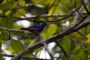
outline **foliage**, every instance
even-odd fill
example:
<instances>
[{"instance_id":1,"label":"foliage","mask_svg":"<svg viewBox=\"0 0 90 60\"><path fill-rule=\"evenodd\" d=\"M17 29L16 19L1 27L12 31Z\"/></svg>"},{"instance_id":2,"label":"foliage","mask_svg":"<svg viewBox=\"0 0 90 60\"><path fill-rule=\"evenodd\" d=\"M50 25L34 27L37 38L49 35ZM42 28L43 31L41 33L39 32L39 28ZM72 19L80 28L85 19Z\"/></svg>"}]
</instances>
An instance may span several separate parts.
<instances>
[{"instance_id":1,"label":"foliage","mask_svg":"<svg viewBox=\"0 0 90 60\"><path fill-rule=\"evenodd\" d=\"M36 40L41 39L42 41L49 40L50 38L54 38L54 40L51 40L46 43L56 42L54 41L58 40L59 45L62 46L65 51L65 53L61 50L63 49L59 47L57 43L50 51L53 55L54 58L56 53L60 54L59 55L56 59L67 60L86 60L90 59L90 25L87 24L85 24L85 27L78 30L77 28L82 22L76 25L79 25L77 26L76 26L72 29L70 29L66 35L66 33L62 34L59 38L58 34L60 34L62 33L71 27L75 24L79 22L79 21L83 19L85 20L89 20L90 16L89 17L90 13L89 14L87 10L89 10L90 6L89 2L84 6L84 0L0 0L0 56L0 60L7 60L3 57L7 56L8 58L11 53L11 55L17 55L24 52L27 54L21 54L24 56L20 56L24 58L37 59L39 59L39 57L36 57L45 46L44 45L42 49L43 42L39 45L37 44L41 42ZM23 27L26 28L23 26L19 26L19 24L17 24L17 22L25 20L31 23L29 27L32 26L39 26L42 22L46 22L47 24L47 25L41 33L39 37L30 32L21 30L19 30ZM84 9L81 10L83 11L77 12L82 6L83 4L84 8ZM6 52L6 55L3 55L4 51L8 51L10 54L8 55ZM66 53L68 56L67 58L64 54ZM88 18L84 19L84 17L81 16L84 16ZM77 29L74 32L73 30L73 29ZM25 50L25 49L27 49L26 51L29 53L26 53ZM27 14L29 14L29 17L27 17ZM37 47L32 47L32 46L36 46ZM77 11L73 11L76 10L77 8ZM73 31L72 33L69 32ZM57 38L54 37L58 36ZM75 15L79 14L78 15L78 16ZM26 23L25 23L23 24L28 24ZM69 23L66 22L68 21ZM88 23L90 24L90 22ZM3 46L5 45L5 47ZM12 57L14 56L10 56ZM4 50L3 48L4 47Z\"/></svg>"}]
</instances>

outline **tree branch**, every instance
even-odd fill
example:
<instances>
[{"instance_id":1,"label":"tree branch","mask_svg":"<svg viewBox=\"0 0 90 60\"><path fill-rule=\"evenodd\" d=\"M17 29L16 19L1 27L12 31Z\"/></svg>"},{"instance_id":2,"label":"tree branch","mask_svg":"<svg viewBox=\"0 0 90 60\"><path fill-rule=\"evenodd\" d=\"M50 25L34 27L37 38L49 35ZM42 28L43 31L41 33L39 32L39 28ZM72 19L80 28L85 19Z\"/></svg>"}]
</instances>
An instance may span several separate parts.
<instances>
[{"instance_id":1,"label":"tree branch","mask_svg":"<svg viewBox=\"0 0 90 60\"><path fill-rule=\"evenodd\" d=\"M22 30L18 30L12 29L1 27L0 26L0 30L3 30L11 32L17 32L26 33L26 31Z\"/></svg>"},{"instance_id":2,"label":"tree branch","mask_svg":"<svg viewBox=\"0 0 90 60\"><path fill-rule=\"evenodd\" d=\"M84 8L83 4L79 10L78 10L76 6L76 0L75 1L75 6L77 13L76 11L74 19L73 24L76 24L77 21L80 16L83 17L83 15L81 15ZM85 2L85 6L86 5L90 2Z\"/></svg>"},{"instance_id":3,"label":"tree branch","mask_svg":"<svg viewBox=\"0 0 90 60\"><path fill-rule=\"evenodd\" d=\"M22 57L22 59L24 59L28 60L26 59L31 60L31 59L34 60L32 59L39 60L51 60L49 59L44 59L34 58ZM10 55L4 54L0 54L0 56L9 57L14 57L16 55ZM20 60L19 58L18 60Z\"/></svg>"},{"instance_id":4,"label":"tree branch","mask_svg":"<svg viewBox=\"0 0 90 60\"><path fill-rule=\"evenodd\" d=\"M21 20L19 21L23 20L27 20L33 22L57 22L63 20L72 16L73 16L73 15L76 11L77 10L73 11L71 13L64 15L56 14L52 15L52 14L47 15L49 14L40 15L39 18L43 18L52 17L64 17L56 20L48 21L44 21L34 20L38 17L37 16L33 16L25 18L13 17L14 18L14 22L17 21ZM0 15L0 17L7 18L9 16L6 16Z\"/></svg>"}]
</instances>

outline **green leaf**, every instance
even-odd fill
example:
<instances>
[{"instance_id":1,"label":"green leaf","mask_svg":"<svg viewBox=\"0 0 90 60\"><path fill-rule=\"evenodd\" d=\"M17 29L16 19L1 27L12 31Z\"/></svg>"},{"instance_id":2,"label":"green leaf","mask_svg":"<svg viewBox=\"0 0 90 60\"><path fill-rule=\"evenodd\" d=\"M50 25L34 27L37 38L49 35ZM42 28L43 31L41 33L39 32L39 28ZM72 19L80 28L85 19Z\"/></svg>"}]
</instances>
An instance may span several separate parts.
<instances>
[{"instance_id":1,"label":"green leaf","mask_svg":"<svg viewBox=\"0 0 90 60\"><path fill-rule=\"evenodd\" d=\"M26 10L22 8L19 9L18 8L15 14L16 17L18 17L22 16L26 14Z\"/></svg>"},{"instance_id":2,"label":"green leaf","mask_svg":"<svg viewBox=\"0 0 90 60\"><path fill-rule=\"evenodd\" d=\"M35 52L36 54L40 52L42 49L42 47L38 48L35 50Z\"/></svg>"},{"instance_id":3,"label":"green leaf","mask_svg":"<svg viewBox=\"0 0 90 60\"><path fill-rule=\"evenodd\" d=\"M88 56L85 54L81 54L79 55L73 55L71 58L71 60L88 60Z\"/></svg>"},{"instance_id":4,"label":"green leaf","mask_svg":"<svg viewBox=\"0 0 90 60\"><path fill-rule=\"evenodd\" d=\"M30 58L31 58L35 57L33 53L29 53L31 54L26 54L25 57Z\"/></svg>"},{"instance_id":5,"label":"green leaf","mask_svg":"<svg viewBox=\"0 0 90 60\"><path fill-rule=\"evenodd\" d=\"M44 39L49 38L50 37L54 35L52 34L55 34L57 29L57 25L53 24L52 24L48 26L47 30L45 30L41 35L43 40Z\"/></svg>"},{"instance_id":6,"label":"green leaf","mask_svg":"<svg viewBox=\"0 0 90 60\"><path fill-rule=\"evenodd\" d=\"M90 25L88 25L86 29L87 34L89 34L90 32Z\"/></svg>"},{"instance_id":7,"label":"green leaf","mask_svg":"<svg viewBox=\"0 0 90 60\"><path fill-rule=\"evenodd\" d=\"M12 28L13 26L13 17L11 16L12 17L0 18L0 26L8 28Z\"/></svg>"},{"instance_id":8,"label":"green leaf","mask_svg":"<svg viewBox=\"0 0 90 60\"><path fill-rule=\"evenodd\" d=\"M71 56L71 60L88 60L88 52L83 48L79 45L77 46L76 47L73 52L73 55Z\"/></svg>"},{"instance_id":9,"label":"green leaf","mask_svg":"<svg viewBox=\"0 0 90 60\"><path fill-rule=\"evenodd\" d=\"M90 25L89 25L85 27L81 29L80 28L80 32L86 35L90 33Z\"/></svg>"},{"instance_id":10,"label":"green leaf","mask_svg":"<svg viewBox=\"0 0 90 60\"><path fill-rule=\"evenodd\" d=\"M19 53L21 51L25 48L23 44L19 41L15 40L11 40L11 44L10 42L12 49L13 49L15 53Z\"/></svg>"},{"instance_id":11,"label":"green leaf","mask_svg":"<svg viewBox=\"0 0 90 60\"><path fill-rule=\"evenodd\" d=\"M18 2L20 6L23 6L21 7L25 6L25 1L23 0L19 0Z\"/></svg>"},{"instance_id":12,"label":"green leaf","mask_svg":"<svg viewBox=\"0 0 90 60\"><path fill-rule=\"evenodd\" d=\"M5 58L1 58L0 56L0 60L5 60Z\"/></svg>"},{"instance_id":13,"label":"green leaf","mask_svg":"<svg viewBox=\"0 0 90 60\"><path fill-rule=\"evenodd\" d=\"M78 32L74 32L73 34L72 32L72 35L78 42L83 43L85 42L85 38L80 34Z\"/></svg>"},{"instance_id":14,"label":"green leaf","mask_svg":"<svg viewBox=\"0 0 90 60\"><path fill-rule=\"evenodd\" d=\"M86 42L86 43L90 43L90 34L88 34L87 37L88 38Z\"/></svg>"},{"instance_id":15,"label":"green leaf","mask_svg":"<svg viewBox=\"0 0 90 60\"><path fill-rule=\"evenodd\" d=\"M9 37L8 32L4 31L1 31L0 37L0 41L1 40L7 41Z\"/></svg>"},{"instance_id":16,"label":"green leaf","mask_svg":"<svg viewBox=\"0 0 90 60\"><path fill-rule=\"evenodd\" d=\"M90 56L90 34L88 34L87 37L88 38L86 42L87 44L88 53Z\"/></svg>"},{"instance_id":17,"label":"green leaf","mask_svg":"<svg viewBox=\"0 0 90 60\"><path fill-rule=\"evenodd\" d=\"M74 52L72 53L77 55L78 54L82 54L82 50L83 51L85 50L79 45L75 47L73 51Z\"/></svg>"},{"instance_id":18,"label":"green leaf","mask_svg":"<svg viewBox=\"0 0 90 60\"><path fill-rule=\"evenodd\" d=\"M52 5L55 4L53 3L57 1L53 0L47 0L46 2L48 5L48 2L50 7Z\"/></svg>"},{"instance_id":19,"label":"green leaf","mask_svg":"<svg viewBox=\"0 0 90 60\"><path fill-rule=\"evenodd\" d=\"M69 37L65 36L63 39L63 41L61 41L61 44L63 48L64 48L66 52L70 52L72 47L72 43Z\"/></svg>"},{"instance_id":20,"label":"green leaf","mask_svg":"<svg viewBox=\"0 0 90 60\"><path fill-rule=\"evenodd\" d=\"M90 55L90 42L87 46L88 51L88 55Z\"/></svg>"},{"instance_id":21,"label":"green leaf","mask_svg":"<svg viewBox=\"0 0 90 60\"><path fill-rule=\"evenodd\" d=\"M5 50L14 54L15 54L15 51L13 50L11 45L9 44L5 49Z\"/></svg>"},{"instance_id":22,"label":"green leaf","mask_svg":"<svg viewBox=\"0 0 90 60\"><path fill-rule=\"evenodd\" d=\"M59 14L60 12L60 7L58 6L54 7L56 6L52 7L49 11L49 14Z\"/></svg>"},{"instance_id":23,"label":"green leaf","mask_svg":"<svg viewBox=\"0 0 90 60\"><path fill-rule=\"evenodd\" d=\"M0 6L1 9L5 11L11 10L16 7L16 2L13 0L9 1L6 1L2 4Z\"/></svg>"}]
</instances>

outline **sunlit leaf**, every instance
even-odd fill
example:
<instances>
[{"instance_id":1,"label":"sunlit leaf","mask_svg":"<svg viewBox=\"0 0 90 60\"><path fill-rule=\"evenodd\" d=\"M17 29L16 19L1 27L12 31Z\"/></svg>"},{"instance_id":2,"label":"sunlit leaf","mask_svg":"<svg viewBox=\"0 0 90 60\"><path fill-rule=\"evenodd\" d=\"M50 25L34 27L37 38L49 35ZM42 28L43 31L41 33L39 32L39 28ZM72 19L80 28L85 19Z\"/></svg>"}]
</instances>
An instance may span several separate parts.
<instances>
[{"instance_id":1,"label":"sunlit leaf","mask_svg":"<svg viewBox=\"0 0 90 60\"><path fill-rule=\"evenodd\" d=\"M18 2L20 6L23 6L21 7L25 6L25 1L23 0L19 0Z\"/></svg>"},{"instance_id":2,"label":"sunlit leaf","mask_svg":"<svg viewBox=\"0 0 90 60\"><path fill-rule=\"evenodd\" d=\"M88 34L87 37L88 38L86 42L87 44L88 53L90 56L90 34Z\"/></svg>"},{"instance_id":3,"label":"sunlit leaf","mask_svg":"<svg viewBox=\"0 0 90 60\"><path fill-rule=\"evenodd\" d=\"M87 37L88 38L86 42L86 43L90 43L90 34L88 34Z\"/></svg>"},{"instance_id":4,"label":"sunlit leaf","mask_svg":"<svg viewBox=\"0 0 90 60\"><path fill-rule=\"evenodd\" d=\"M25 9L21 8L19 9L17 9L15 16L18 17L25 15L26 11Z\"/></svg>"},{"instance_id":5,"label":"sunlit leaf","mask_svg":"<svg viewBox=\"0 0 90 60\"><path fill-rule=\"evenodd\" d=\"M51 5L56 1L54 0L49 0L46 2L50 4L48 5Z\"/></svg>"},{"instance_id":6,"label":"sunlit leaf","mask_svg":"<svg viewBox=\"0 0 90 60\"><path fill-rule=\"evenodd\" d=\"M19 53L21 51L25 48L23 44L19 41L15 40L12 40L10 44L11 44L11 46L15 53Z\"/></svg>"},{"instance_id":7,"label":"sunlit leaf","mask_svg":"<svg viewBox=\"0 0 90 60\"><path fill-rule=\"evenodd\" d=\"M11 12L11 10L9 10L5 12L5 15L8 16Z\"/></svg>"},{"instance_id":8,"label":"sunlit leaf","mask_svg":"<svg viewBox=\"0 0 90 60\"><path fill-rule=\"evenodd\" d=\"M7 51L13 53L11 54L16 54L14 50L13 50L11 45L10 44L4 49Z\"/></svg>"},{"instance_id":9,"label":"sunlit leaf","mask_svg":"<svg viewBox=\"0 0 90 60\"><path fill-rule=\"evenodd\" d=\"M53 7L50 9L48 14L59 14L60 10L60 7L58 6L54 7L56 6Z\"/></svg>"},{"instance_id":10,"label":"sunlit leaf","mask_svg":"<svg viewBox=\"0 0 90 60\"><path fill-rule=\"evenodd\" d=\"M42 35L42 39L45 39L49 37L53 36L53 33L54 35L57 29L57 25L53 24L52 24L48 26L47 30L44 31L41 35Z\"/></svg>"},{"instance_id":11,"label":"sunlit leaf","mask_svg":"<svg viewBox=\"0 0 90 60\"><path fill-rule=\"evenodd\" d=\"M5 11L10 10L16 7L16 4L14 0L10 0L12 1L5 1L2 5L1 3L0 8L4 10Z\"/></svg>"}]
</instances>

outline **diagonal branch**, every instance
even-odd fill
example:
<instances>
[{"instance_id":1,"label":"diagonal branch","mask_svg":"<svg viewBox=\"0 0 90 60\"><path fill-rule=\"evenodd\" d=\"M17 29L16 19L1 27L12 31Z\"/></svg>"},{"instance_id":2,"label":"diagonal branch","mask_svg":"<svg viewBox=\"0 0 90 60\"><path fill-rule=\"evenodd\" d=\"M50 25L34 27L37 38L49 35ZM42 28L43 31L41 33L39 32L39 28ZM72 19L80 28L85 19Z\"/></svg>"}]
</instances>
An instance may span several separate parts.
<instances>
[{"instance_id":1,"label":"diagonal branch","mask_svg":"<svg viewBox=\"0 0 90 60\"><path fill-rule=\"evenodd\" d=\"M75 4L74 2L75 6L77 13L76 11L73 23L74 25L76 23L80 16L83 17L84 15L83 16L81 15L83 10L84 8L83 4L79 10L78 10L76 6L76 0L75 0ZM85 5L89 4L89 2L85 2Z\"/></svg>"}]
</instances>

